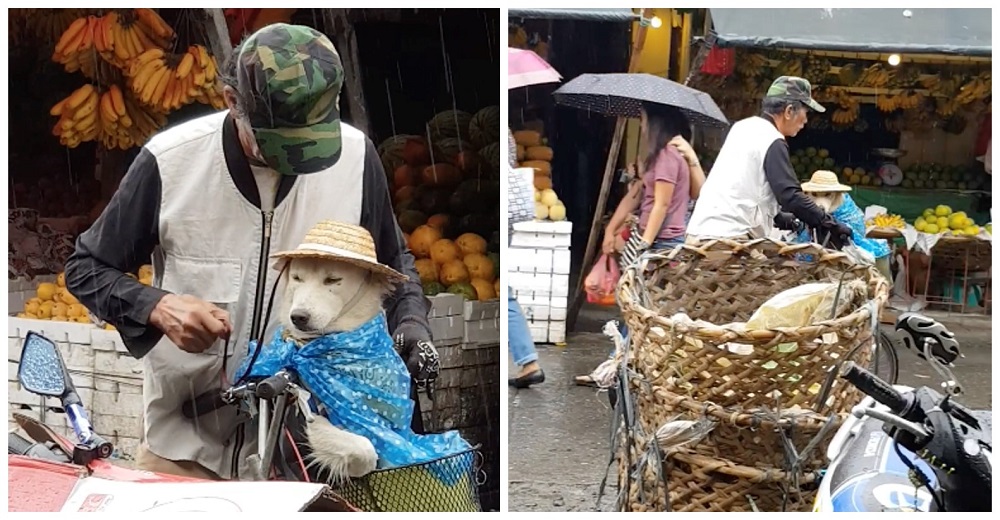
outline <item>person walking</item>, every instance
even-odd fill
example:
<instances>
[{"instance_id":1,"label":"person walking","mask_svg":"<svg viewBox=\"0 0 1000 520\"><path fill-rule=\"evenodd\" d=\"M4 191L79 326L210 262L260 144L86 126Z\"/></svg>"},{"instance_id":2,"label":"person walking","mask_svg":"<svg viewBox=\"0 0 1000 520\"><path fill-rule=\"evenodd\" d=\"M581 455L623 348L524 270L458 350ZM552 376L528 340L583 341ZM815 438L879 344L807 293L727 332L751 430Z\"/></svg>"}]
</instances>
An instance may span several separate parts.
<instances>
[{"instance_id":1,"label":"person walking","mask_svg":"<svg viewBox=\"0 0 1000 520\"><path fill-rule=\"evenodd\" d=\"M508 380L509 386L520 389L544 382L545 375L538 362L538 355L525 317L510 287L508 287L508 341L509 351L515 363L519 368L517 375ZM508 245L513 234L513 224L534 220L534 205L533 188L525 176L517 174L514 170L516 163L516 144L512 134L508 128L509 153L508 184Z\"/></svg>"}]
</instances>

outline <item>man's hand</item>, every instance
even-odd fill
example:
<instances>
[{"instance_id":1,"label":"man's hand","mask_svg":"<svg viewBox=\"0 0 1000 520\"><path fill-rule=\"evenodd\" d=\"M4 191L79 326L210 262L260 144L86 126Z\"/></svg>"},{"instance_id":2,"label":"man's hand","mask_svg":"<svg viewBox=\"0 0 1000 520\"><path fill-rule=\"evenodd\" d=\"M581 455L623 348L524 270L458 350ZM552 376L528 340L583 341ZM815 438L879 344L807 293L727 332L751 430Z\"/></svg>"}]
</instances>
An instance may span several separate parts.
<instances>
[{"instance_id":1,"label":"man's hand","mask_svg":"<svg viewBox=\"0 0 1000 520\"><path fill-rule=\"evenodd\" d=\"M799 234L805 227L803 223L791 213L785 212L779 212L774 218L774 223L777 228L788 231L792 231Z\"/></svg>"},{"instance_id":2,"label":"man's hand","mask_svg":"<svg viewBox=\"0 0 1000 520\"><path fill-rule=\"evenodd\" d=\"M190 295L166 294L156 305L150 315L149 322L165 334L170 341L186 352L201 353L208 349L219 337L228 337L232 330L229 314L216 306Z\"/></svg>"},{"instance_id":3,"label":"man's hand","mask_svg":"<svg viewBox=\"0 0 1000 520\"><path fill-rule=\"evenodd\" d=\"M430 388L440 373L440 361L438 353L431 341L424 338L425 334L419 326L411 323L403 323L397 328L394 340L396 350L404 361L412 378L417 384L418 388L425 387Z\"/></svg>"},{"instance_id":4,"label":"man's hand","mask_svg":"<svg viewBox=\"0 0 1000 520\"><path fill-rule=\"evenodd\" d=\"M700 165L698 157L692 146L682 137L678 135L671 139L668 144L676 148L681 154L687 162L690 167L694 167Z\"/></svg>"},{"instance_id":5,"label":"man's hand","mask_svg":"<svg viewBox=\"0 0 1000 520\"><path fill-rule=\"evenodd\" d=\"M823 224L824 232L823 241L827 247L840 250L845 246L851 243L852 236L853 232L851 228L845 224L839 222L831 218Z\"/></svg>"}]
</instances>

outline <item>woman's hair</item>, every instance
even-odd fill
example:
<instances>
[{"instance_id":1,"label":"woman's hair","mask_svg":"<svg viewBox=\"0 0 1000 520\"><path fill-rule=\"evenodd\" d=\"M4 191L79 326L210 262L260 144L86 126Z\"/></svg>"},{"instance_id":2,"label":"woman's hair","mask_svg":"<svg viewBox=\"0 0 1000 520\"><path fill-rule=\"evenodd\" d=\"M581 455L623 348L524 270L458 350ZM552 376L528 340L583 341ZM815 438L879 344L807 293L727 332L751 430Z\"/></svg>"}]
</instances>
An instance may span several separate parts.
<instances>
[{"instance_id":1,"label":"woman's hair","mask_svg":"<svg viewBox=\"0 0 1000 520\"><path fill-rule=\"evenodd\" d=\"M670 106L653 103L643 103L642 108L647 117L647 129L645 137L647 148L647 153L644 163L645 171L649 171L654 165L661 151L665 149L671 139L679 135L686 140L691 141L691 127L688 119L681 110Z\"/></svg>"}]
</instances>

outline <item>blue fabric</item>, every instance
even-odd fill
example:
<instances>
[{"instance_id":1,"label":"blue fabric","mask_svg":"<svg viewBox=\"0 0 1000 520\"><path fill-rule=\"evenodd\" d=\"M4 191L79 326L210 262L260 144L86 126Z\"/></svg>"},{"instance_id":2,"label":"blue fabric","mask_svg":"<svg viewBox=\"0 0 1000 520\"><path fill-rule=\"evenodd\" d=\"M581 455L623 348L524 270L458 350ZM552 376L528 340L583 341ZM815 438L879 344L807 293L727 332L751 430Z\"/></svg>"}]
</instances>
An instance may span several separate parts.
<instances>
[{"instance_id":1,"label":"blue fabric","mask_svg":"<svg viewBox=\"0 0 1000 520\"><path fill-rule=\"evenodd\" d=\"M522 367L527 364L538 360L538 355L524 314L509 287L508 294L508 341L510 354L517 365Z\"/></svg>"},{"instance_id":2,"label":"blue fabric","mask_svg":"<svg viewBox=\"0 0 1000 520\"><path fill-rule=\"evenodd\" d=\"M880 259L889 255L891 251L886 240L880 239L873 239L866 237L866 231L863 211L858 207L849 194L845 193L842 204L831 213L832 218L852 228L852 239L857 246L869 253L876 259ZM801 232L798 237L798 242L812 242L812 237L808 229Z\"/></svg>"},{"instance_id":3,"label":"blue fabric","mask_svg":"<svg viewBox=\"0 0 1000 520\"><path fill-rule=\"evenodd\" d=\"M455 431L420 436L410 429L414 405L409 398L410 376L404 363L396 352L383 313L354 331L330 334L316 339L299 348L294 341L283 339L282 329L277 330L270 343L263 348L251 371L251 377L268 378L283 369L293 369L302 383L323 406L327 418L334 426L369 439L378 453L378 469L425 463L468 450L471 446ZM461 476L460 472L441 472L437 476L450 486ZM239 372L245 371L249 360L245 360ZM256 342L251 342L250 350L254 350Z\"/></svg>"}]
</instances>

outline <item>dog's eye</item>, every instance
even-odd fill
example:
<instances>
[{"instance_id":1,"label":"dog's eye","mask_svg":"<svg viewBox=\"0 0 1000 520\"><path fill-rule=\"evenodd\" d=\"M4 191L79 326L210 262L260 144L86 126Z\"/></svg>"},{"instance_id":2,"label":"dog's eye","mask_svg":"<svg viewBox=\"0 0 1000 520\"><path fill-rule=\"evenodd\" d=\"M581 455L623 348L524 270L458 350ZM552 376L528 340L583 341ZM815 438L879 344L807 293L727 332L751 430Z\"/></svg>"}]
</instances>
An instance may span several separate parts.
<instances>
[{"instance_id":1,"label":"dog's eye","mask_svg":"<svg viewBox=\"0 0 1000 520\"><path fill-rule=\"evenodd\" d=\"M329 277L324 279L324 285L332 285L341 283L342 278Z\"/></svg>"},{"instance_id":2,"label":"dog's eye","mask_svg":"<svg viewBox=\"0 0 1000 520\"><path fill-rule=\"evenodd\" d=\"M296 274L293 274L291 278L292 278L293 281L298 282L302 282L302 280L300 276Z\"/></svg>"}]
</instances>

